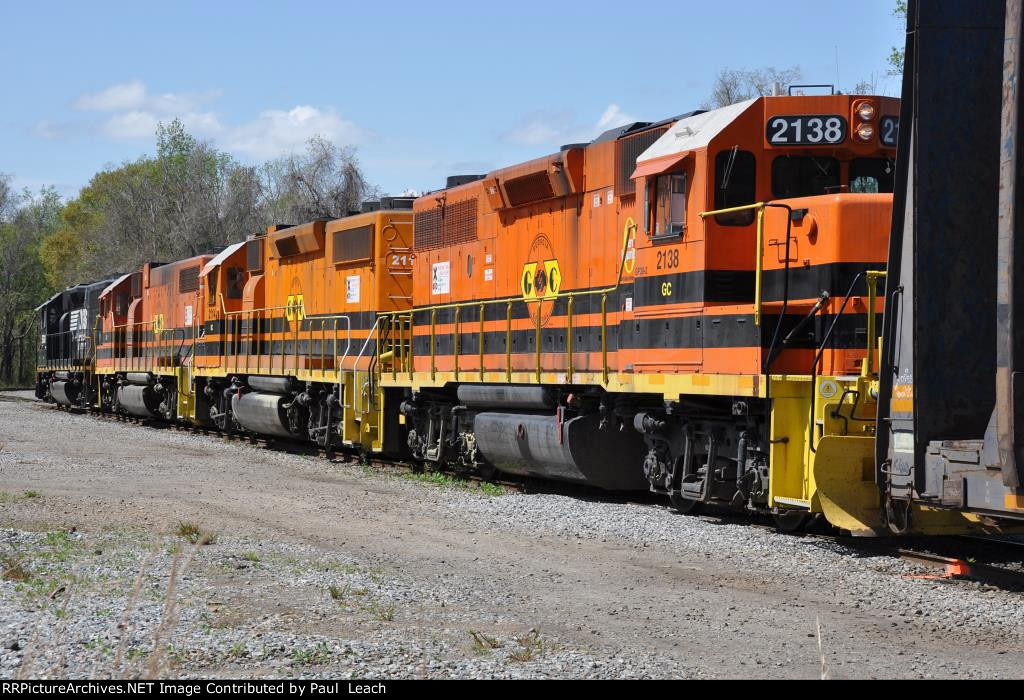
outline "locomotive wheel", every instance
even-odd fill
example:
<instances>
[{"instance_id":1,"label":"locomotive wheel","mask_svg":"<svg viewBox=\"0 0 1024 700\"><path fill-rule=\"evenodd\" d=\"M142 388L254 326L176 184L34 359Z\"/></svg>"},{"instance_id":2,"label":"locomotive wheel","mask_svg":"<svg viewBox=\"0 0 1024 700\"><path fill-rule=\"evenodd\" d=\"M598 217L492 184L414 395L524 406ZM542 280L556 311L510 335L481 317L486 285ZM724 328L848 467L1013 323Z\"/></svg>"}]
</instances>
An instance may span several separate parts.
<instances>
[{"instance_id":1,"label":"locomotive wheel","mask_svg":"<svg viewBox=\"0 0 1024 700\"><path fill-rule=\"evenodd\" d=\"M803 511L793 510L783 510L772 514L773 520L777 529L783 533L792 534L799 532L812 520L812 515Z\"/></svg>"},{"instance_id":2,"label":"locomotive wheel","mask_svg":"<svg viewBox=\"0 0 1024 700\"><path fill-rule=\"evenodd\" d=\"M680 493L672 493L670 496L670 501L674 509L681 514L686 515L695 515L699 513L703 504L699 501L684 498Z\"/></svg>"}]
</instances>

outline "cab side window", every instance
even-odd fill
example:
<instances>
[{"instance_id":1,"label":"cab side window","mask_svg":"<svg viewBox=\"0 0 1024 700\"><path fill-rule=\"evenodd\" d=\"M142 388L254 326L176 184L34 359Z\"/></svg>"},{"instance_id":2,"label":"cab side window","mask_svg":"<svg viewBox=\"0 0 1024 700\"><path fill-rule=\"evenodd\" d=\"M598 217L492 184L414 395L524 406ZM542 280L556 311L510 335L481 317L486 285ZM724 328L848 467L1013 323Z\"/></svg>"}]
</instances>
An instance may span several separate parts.
<instances>
[{"instance_id":1,"label":"cab side window","mask_svg":"<svg viewBox=\"0 0 1024 700\"><path fill-rule=\"evenodd\" d=\"M756 203L756 159L753 153L735 148L719 152L715 159L715 210L732 208ZM718 224L728 226L746 226L752 224L755 218L755 210L750 210L715 216Z\"/></svg>"},{"instance_id":2,"label":"cab side window","mask_svg":"<svg viewBox=\"0 0 1024 700\"><path fill-rule=\"evenodd\" d=\"M241 299L243 296L243 292L245 284L245 272L243 268L237 267L229 267L227 270L227 298L232 299Z\"/></svg>"},{"instance_id":3,"label":"cab side window","mask_svg":"<svg viewBox=\"0 0 1024 700\"><path fill-rule=\"evenodd\" d=\"M686 228L687 200L687 175L683 173L658 175L653 182L653 196L651 218L648 229L652 239L675 238L682 236Z\"/></svg>"},{"instance_id":4,"label":"cab side window","mask_svg":"<svg viewBox=\"0 0 1024 700\"><path fill-rule=\"evenodd\" d=\"M207 276L207 280L208 306L215 306L217 302L217 297L218 289L217 291L218 268L214 268Z\"/></svg>"}]
</instances>

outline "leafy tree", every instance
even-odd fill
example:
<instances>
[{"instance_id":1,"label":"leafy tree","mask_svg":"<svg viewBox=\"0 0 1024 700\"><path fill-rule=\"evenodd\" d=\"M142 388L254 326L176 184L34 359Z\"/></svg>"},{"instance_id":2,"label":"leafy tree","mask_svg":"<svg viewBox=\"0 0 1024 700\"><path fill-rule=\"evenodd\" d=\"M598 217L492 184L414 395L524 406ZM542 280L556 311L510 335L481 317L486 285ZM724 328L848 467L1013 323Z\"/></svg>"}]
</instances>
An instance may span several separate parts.
<instances>
[{"instance_id":1,"label":"leafy tree","mask_svg":"<svg viewBox=\"0 0 1024 700\"><path fill-rule=\"evenodd\" d=\"M62 205L59 195L53 188L44 188L37 193L26 191L19 195L13 193L9 176L1 176L0 181L0 385L9 386L22 385L29 382L34 365L35 319L34 309L51 290L44 275L39 254L39 245L43 238L54 231L59 224Z\"/></svg>"},{"instance_id":2,"label":"leafy tree","mask_svg":"<svg viewBox=\"0 0 1024 700\"><path fill-rule=\"evenodd\" d=\"M888 59L890 66L890 74L895 75L902 75L905 61L905 49L901 47L893 47L890 55ZM906 28L907 18L907 4L906 0L897 0L893 15L900 20L904 28Z\"/></svg>"},{"instance_id":3,"label":"leafy tree","mask_svg":"<svg viewBox=\"0 0 1024 700\"><path fill-rule=\"evenodd\" d=\"M63 210L58 227L42 242L41 253L48 281L58 289L76 283L138 268L145 260L177 260L217 249L260 231L272 223L300 223L321 217L336 218L358 209L362 200L374 191L367 184L352 149L339 146L319 137L310 140L305 151L258 166L239 165L231 156L190 135L178 119L156 128L156 155L143 157L97 174Z\"/></svg>"}]
</instances>

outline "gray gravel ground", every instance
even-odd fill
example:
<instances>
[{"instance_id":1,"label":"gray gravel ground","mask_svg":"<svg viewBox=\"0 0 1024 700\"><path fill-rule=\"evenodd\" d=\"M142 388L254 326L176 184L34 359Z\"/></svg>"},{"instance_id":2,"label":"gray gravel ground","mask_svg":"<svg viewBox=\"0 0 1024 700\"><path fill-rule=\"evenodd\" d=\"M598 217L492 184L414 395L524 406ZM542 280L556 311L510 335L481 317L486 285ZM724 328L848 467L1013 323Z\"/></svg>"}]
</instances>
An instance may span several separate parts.
<instances>
[{"instance_id":1,"label":"gray gravel ground","mask_svg":"<svg viewBox=\"0 0 1024 700\"><path fill-rule=\"evenodd\" d=\"M935 572L814 538L799 539L711 518L685 518L658 506L548 494L488 493L473 485L436 484L352 465L270 451L214 438L72 415L7 395L0 397L0 551L7 580L0 581L0 677L118 677L159 674L165 677L322 677L587 678L800 677L841 677L1024 677L1024 596L976 584L944 582L925 577ZM196 524L216 535L215 543L194 547L175 534L181 522Z\"/></svg>"}]
</instances>

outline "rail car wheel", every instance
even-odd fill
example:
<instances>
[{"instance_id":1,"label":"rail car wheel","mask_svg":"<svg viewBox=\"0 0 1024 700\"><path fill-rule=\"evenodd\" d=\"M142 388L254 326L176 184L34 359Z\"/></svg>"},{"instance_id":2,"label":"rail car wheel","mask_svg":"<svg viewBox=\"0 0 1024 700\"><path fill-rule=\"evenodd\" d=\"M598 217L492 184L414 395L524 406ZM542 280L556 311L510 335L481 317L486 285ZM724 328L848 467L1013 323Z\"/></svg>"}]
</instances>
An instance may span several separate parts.
<instances>
[{"instance_id":1,"label":"rail car wheel","mask_svg":"<svg viewBox=\"0 0 1024 700\"><path fill-rule=\"evenodd\" d=\"M776 527L780 531L789 534L793 534L802 530L813 520L813 516L809 513L803 511L793 510L782 510L771 514Z\"/></svg>"},{"instance_id":2,"label":"rail car wheel","mask_svg":"<svg viewBox=\"0 0 1024 700\"><path fill-rule=\"evenodd\" d=\"M701 510L703 504L699 501L688 499L677 493L672 493L670 496L670 501L674 509L678 512L684 515L697 515Z\"/></svg>"}]
</instances>

